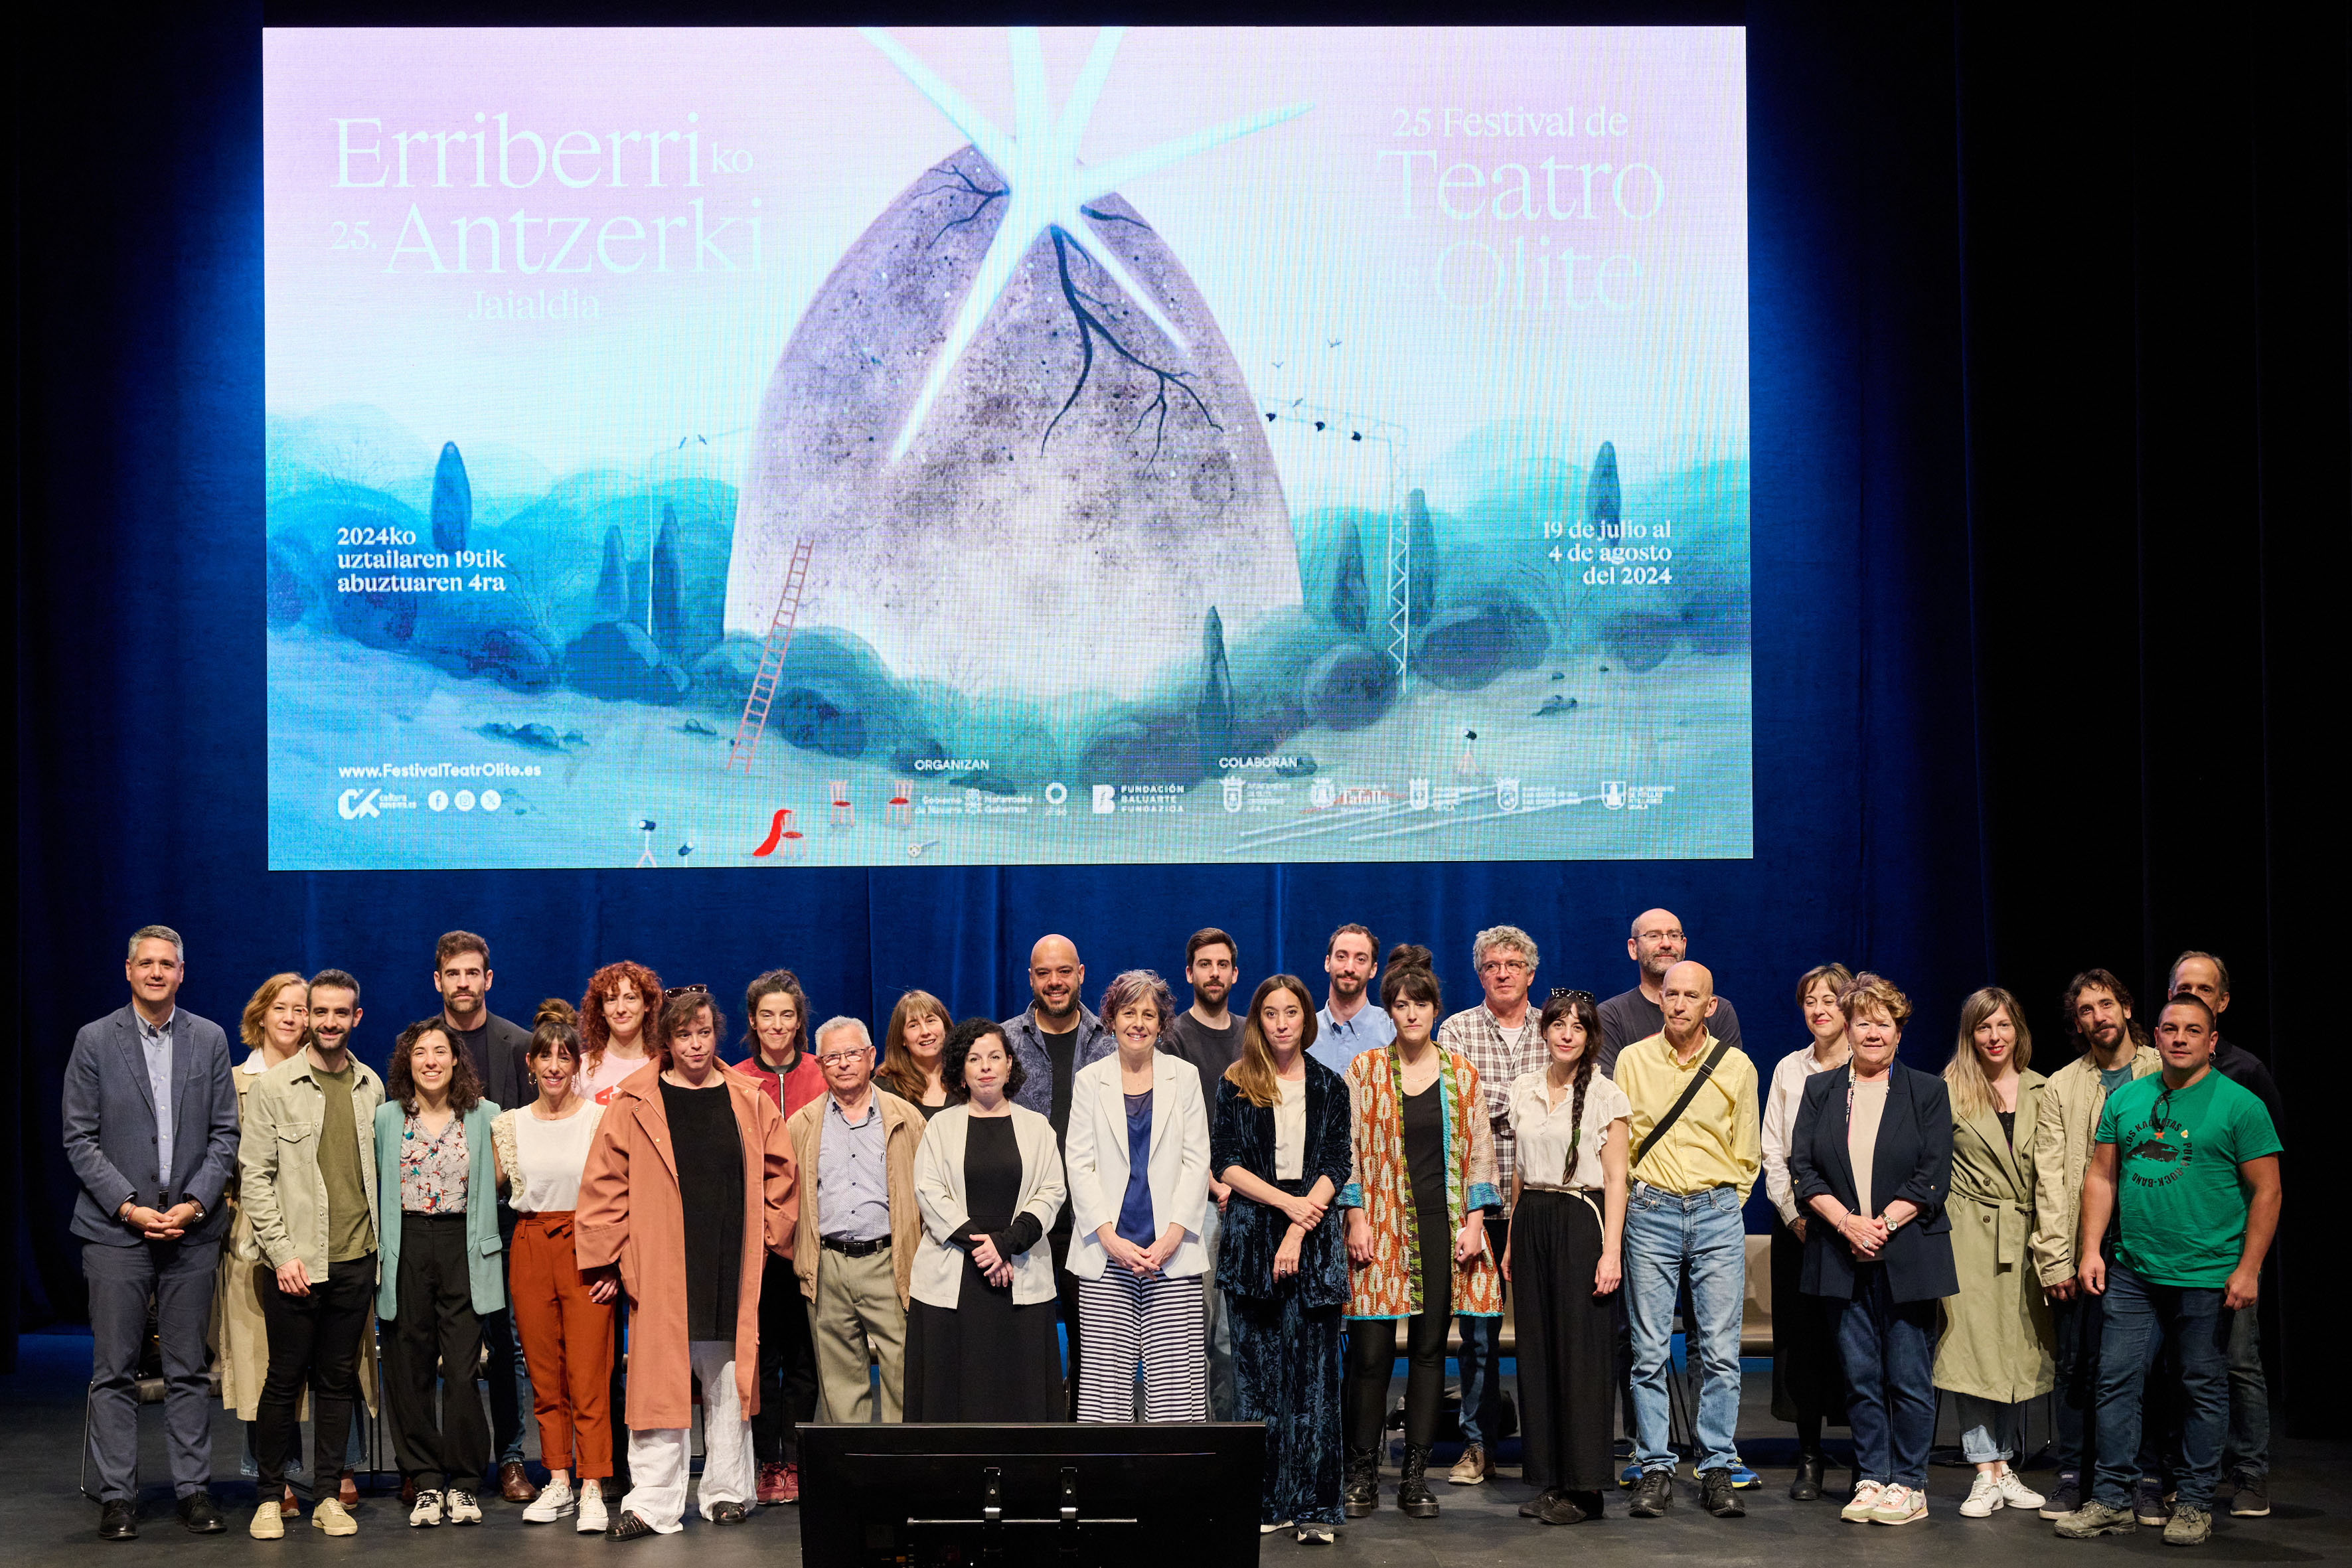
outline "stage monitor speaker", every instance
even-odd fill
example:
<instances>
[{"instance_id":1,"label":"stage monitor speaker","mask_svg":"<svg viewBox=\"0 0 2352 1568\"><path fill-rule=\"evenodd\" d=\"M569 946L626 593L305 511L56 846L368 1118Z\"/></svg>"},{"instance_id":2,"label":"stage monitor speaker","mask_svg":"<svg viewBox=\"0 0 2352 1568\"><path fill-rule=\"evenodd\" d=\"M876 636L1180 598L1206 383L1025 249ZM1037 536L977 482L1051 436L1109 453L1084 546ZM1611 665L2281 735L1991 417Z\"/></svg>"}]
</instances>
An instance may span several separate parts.
<instances>
[{"instance_id":1,"label":"stage monitor speaker","mask_svg":"<svg viewBox=\"0 0 2352 1568\"><path fill-rule=\"evenodd\" d=\"M1066 1565L1070 1568L1213 1568L1256 1563L1265 1430L1260 1423L1066 1424L803 1425L798 1430L802 1488L802 1559L813 1568L929 1568L985 1563Z\"/></svg>"}]
</instances>

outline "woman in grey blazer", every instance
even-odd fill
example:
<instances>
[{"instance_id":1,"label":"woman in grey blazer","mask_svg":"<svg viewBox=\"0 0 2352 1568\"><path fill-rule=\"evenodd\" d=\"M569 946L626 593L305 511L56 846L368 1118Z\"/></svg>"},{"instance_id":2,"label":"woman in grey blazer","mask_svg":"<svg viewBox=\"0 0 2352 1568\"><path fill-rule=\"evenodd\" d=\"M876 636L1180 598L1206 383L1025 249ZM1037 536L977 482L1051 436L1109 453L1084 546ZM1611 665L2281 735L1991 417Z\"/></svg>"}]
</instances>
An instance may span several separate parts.
<instances>
[{"instance_id":1,"label":"woman in grey blazer","mask_svg":"<svg viewBox=\"0 0 2352 1568\"><path fill-rule=\"evenodd\" d=\"M1075 1231L1065 1267L1079 1284L1081 1338L1087 1349L1079 1370L1078 1420L1123 1423L1132 1419L1132 1387L1139 1361L1143 1368L1147 1421L1200 1421L1208 1415L1202 1279L1208 1263L1201 1235L1206 1205L1211 1139L1197 1072L1186 1060L1156 1049L1174 1010L1169 987L1154 972L1138 969L1118 975L1103 994L1100 1016L1114 1036L1117 1049L1075 1075L1066 1159Z\"/></svg>"}]
</instances>

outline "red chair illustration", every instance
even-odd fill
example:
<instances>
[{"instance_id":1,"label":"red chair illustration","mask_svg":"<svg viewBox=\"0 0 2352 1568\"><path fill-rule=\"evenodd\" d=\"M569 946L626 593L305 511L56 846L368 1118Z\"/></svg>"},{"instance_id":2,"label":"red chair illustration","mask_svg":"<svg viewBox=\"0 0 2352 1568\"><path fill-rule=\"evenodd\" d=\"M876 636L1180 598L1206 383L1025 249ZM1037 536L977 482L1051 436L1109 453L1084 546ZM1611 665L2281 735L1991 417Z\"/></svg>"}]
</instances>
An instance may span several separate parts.
<instances>
[{"instance_id":1,"label":"red chair illustration","mask_svg":"<svg viewBox=\"0 0 2352 1568\"><path fill-rule=\"evenodd\" d=\"M780 852L784 858L805 858L805 837L793 826L793 810L787 806L774 812L770 834L752 853L755 858L765 858Z\"/></svg>"},{"instance_id":2,"label":"red chair illustration","mask_svg":"<svg viewBox=\"0 0 2352 1568\"><path fill-rule=\"evenodd\" d=\"M830 826L836 828L856 826L855 804L848 798L846 780L830 781Z\"/></svg>"},{"instance_id":3,"label":"red chair illustration","mask_svg":"<svg viewBox=\"0 0 2352 1568\"><path fill-rule=\"evenodd\" d=\"M886 805L885 825L911 825L911 780L893 780L893 792Z\"/></svg>"}]
</instances>

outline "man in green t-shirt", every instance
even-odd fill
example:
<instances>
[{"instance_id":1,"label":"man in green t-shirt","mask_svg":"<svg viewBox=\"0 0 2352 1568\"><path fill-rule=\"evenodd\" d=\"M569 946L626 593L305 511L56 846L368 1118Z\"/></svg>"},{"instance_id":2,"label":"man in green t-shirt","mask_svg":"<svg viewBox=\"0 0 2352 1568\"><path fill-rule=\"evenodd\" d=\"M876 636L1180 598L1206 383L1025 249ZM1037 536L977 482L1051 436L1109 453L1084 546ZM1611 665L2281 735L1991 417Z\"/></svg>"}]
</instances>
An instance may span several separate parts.
<instances>
[{"instance_id":1,"label":"man in green t-shirt","mask_svg":"<svg viewBox=\"0 0 2352 1568\"><path fill-rule=\"evenodd\" d=\"M2260 1099L2211 1068L2215 1018L2202 999L2185 992L2166 1004L2154 1034L2163 1069L2114 1089L2102 1110L2081 1202L2080 1287L2105 1299L2105 1330L2100 1363L2096 1482L2084 1506L2055 1523L2056 1534L2079 1539L2135 1530L2132 1492L2138 1477L2143 1380L2158 1351L2169 1351L2182 1403L2177 1505L2164 1533L2168 1544L2206 1542L2229 1406L2227 1350L2231 1315L2256 1303L2260 1265L2274 1234L2281 1201L2277 1131ZM2119 1231L2112 1266L2102 1260L2096 1243L2113 1214Z\"/></svg>"}]
</instances>

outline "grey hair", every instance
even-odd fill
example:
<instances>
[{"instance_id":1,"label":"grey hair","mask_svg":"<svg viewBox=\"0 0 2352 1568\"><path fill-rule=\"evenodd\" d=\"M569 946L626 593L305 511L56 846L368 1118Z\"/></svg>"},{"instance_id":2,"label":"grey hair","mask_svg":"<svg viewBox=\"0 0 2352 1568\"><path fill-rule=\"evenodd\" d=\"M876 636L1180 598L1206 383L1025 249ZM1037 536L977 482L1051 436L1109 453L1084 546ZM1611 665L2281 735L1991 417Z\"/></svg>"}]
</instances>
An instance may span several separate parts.
<instances>
[{"instance_id":1,"label":"grey hair","mask_svg":"<svg viewBox=\"0 0 2352 1568\"><path fill-rule=\"evenodd\" d=\"M872 1037L866 1025L859 1019L850 1016L835 1016L819 1026L809 1037L821 1053L824 1039L829 1033L855 1031L863 1045L870 1051L873 1047Z\"/></svg>"},{"instance_id":2,"label":"grey hair","mask_svg":"<svg viewBox=\"0 0 2352 1568\"><path fill-rule=\"evenodd\" d=\"M1176 1012L1171 989L1161 976L1149 969L1132 969L1118 974L1104 990L1100 1005L1100 1016L1108 1026L1120 1009L1149 999L1157 1007L1163 1034L1173 1021Z\"/></svg>"},{"instance_id":3,"label":"grey hair","mask_svg":"<svg viewBox=\"0 0 2352 1568\"><path fill-rule=\"evenodd\" d=\"M135 958L139 944L144 940L161 940L169 942L173 945L178 962L184 966L184 944L179 933L167 926L151 923L132 932L127 944L126 962Z\"/></svg>"},{"instance_id":4,"label":"grey hair","mask_svg":"<svg viewBox=\"0 0 2352 1568\"><path fill-rule=\"evenodd\" d=\"M2225 996L2230 994L2230 980L2227 966L2218 955L2200 950L2187 950L2176 958L2168 973L2166 987L2168 998L2176 986L2179 969L2187 961L2202 959L2215 968L2219 993Z\"/></svg>"},{"instance_id":5,"label":"grey hair","mask_svg":"<svg viewBox=\"0 0 2352 1568\"><path fill-rule=\"evenodd\" d=\"M1507 924L1486 928L1474 938L1472 955L1474 970L1482 965L1486 952L1494 947L1510 947L1523 954L1531 970L1538 966L1539 960L1538 951L1533 939L1522 929Z\"/></svg>"}]
</instances>

